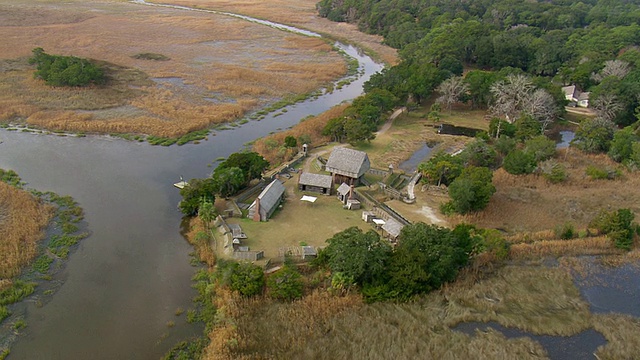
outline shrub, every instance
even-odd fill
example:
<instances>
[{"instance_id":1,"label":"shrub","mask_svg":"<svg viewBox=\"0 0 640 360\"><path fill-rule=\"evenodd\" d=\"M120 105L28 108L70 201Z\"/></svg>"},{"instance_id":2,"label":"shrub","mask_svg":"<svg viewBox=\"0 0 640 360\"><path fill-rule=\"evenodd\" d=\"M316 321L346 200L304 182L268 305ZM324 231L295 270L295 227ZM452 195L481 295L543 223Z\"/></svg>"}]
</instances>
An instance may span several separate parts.
<instances>
[{"instance_id":1,"label":"shrub","mask_svg":"<svg viewBox=\"0 0 640 360\"><path fill-rule=\"evenodd\" d=\"M587 153L600 153L608 151L614 135L614 124L610 121L598 118L583 120L575 135L572 145Z\"/></svg>"},{"instance_id":2,"label":"shrub","mask_svg":"<svg viewBox=\"0 0 640 360\"><path fill-rule=\"evenodd\" d=\"M285 265L284 268L272 275L267 280L267 288L271 297L279 300L290 301L301 298L303 294L304 283L300 274L295 267L295 265Z\"/></svg>"},{"instance_id":3,"label":"shrub","mask_svg":"<svg viewBox=\"0 0 640 360\"><path fill-rule=\"evenodd\" d=\"M633 151L633 144L638 141L638 137L630 126L623 129L616 132L613 137L608 154L610 158L617 162L623 162L628 160L631 158Z\"/></svg>"},{"instance_id":4,"label":"shrub","mask_svg":"<svg viewBox=\"0 0 640 360\"><path fill-rule=\"evenodd\" d=\"M556 226L555 229L555 235L560 238L564 240L568 240L573 238L575 235L575 229L572 223L567 222L561 225Z\"/></svg>"},{"instance_id":5,"label":"shrub","mask_svg":"<svg viewBox=\"0 0 640 360\"><path fill-rule=\"evenodd\" d=\"M547 160L539 165L537 171L546 179L552 183L559 183L565 181L567 177L567 174L564 166L556 161L552 160Z\"/></svg>"},{"instance_id":6,"label":"shrub","mask_svg":"<svg viewBox=\"0 0 640 360\"><path fill-rule=\"evenodd\" d=\"M593 180L606 179L612 180L621 176L621 172L617 169L603 168L592 165L589 165L585 171L588 176Z\"/></svg>"},{"instance_id":7,"label":"shrub","mask_svg":"<svg viewBox=\"0 0 640 360\"><path fill-rule=\"evenodd\" d=\"M556 146L555 142L543 135L540 135L525 141L524 151L529 154L533 155L536 163L542 161L546 160L554 156L556 151Z\"/></svg>"},{"instance_id":8,"label":"shrub","mask_svg":"<svg viewBox=\"0 0 640 360\"><path fill-rule=\"evenodd\" d=\"M508 173L516 175L525 174L530 174L535 170L536 166L536 162L534 156L530 153L519 150L514 150L508 154L505 158L503 163L503 167Z\"/></svg>"},{"instance_id":9,"label":"shrub","mask_svg":"<svg viewBox=\"0 0 640 360\"><path fill-rule=\"evenodd\" d=\"M492 182L492 173L487 167L472 167L465 168L462 173L449 187L449 195L452 200L451 205L456 212L463 214L484 209L487 205L492 195L495 193L496 189Z\"/></svg>"},{"instance_id":10,"label":"shrub","mask_svg":"<svg viewBox=\"0 0 640 360\"><path fill-rule=\"evenodd\" d=\"M265 284L264 275L262 268L249 262L219 261L218 268L218 275L223 285L227 285L232 291L238 291L241 295L250 297L261 293Z\"/></svg>"},{"instance_id":11,"label":"shrub","mask_svg":"<svg viewBox=\"0 0 640 360\"><path fill-rule=\"evenodd\" d=\"M589 226L598 230L600 233L605 234L612 240L617 248L626 250L630 250L633 243L633 238L637 225L633 223L634 213L629 209L619 209L615 211L610 212L603 210L593 219Z\"/></svg>"},{"instance_id":12,"label":"shrub","mask_svg":"<svg viewBox=\"0 0 640 360\"><path fill-rule=\"evenodd\" d=\"M493 118L490 122L489 129L489 135L494 138L497 137L513 137L516 132L516 125L510 123L506 121L497 118Z\"/></svg>"},{"instance_id":13,"label":"shrub","mask_svg":"<svg viewBox=\"0 0 640 360\"><path fill-rule=\"evenodd\" d=\"M476 139L476 140L468 144L460 155L460 156L467 165L478 167L488 167L490 168L496 166L497 156L496 151L492 147L487 144L487 142L481 139Z\"/></svg>"}]
</instances>

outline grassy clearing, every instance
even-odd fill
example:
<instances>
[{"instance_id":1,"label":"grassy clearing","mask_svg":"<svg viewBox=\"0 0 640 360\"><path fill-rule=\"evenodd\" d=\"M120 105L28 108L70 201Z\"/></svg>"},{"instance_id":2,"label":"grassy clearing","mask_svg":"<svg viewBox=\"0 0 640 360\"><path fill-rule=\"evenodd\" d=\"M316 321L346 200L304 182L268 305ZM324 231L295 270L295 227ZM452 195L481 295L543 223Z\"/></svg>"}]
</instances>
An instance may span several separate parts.
<instances>
[{"instance_id":1,"label":"grassy clearing","mask_svg":"<svg viewBox=\"0 0 640 360\"><path fill-rule=\"evenodd\" d=\"M457 149L462 148L470 139L465 137L444 135L438 134L433 122L426 119L430 104L426 104L416 110L402 114L395 119L391 128L382 134L378 134L373 142L359 145L357 149L367 152L373 167L385 169L392 163L396 169L400 163L408 158L425 143L438 144L433 151ZM488 128L488 122L484 117L484 111L473 111L462 109L442 114L440 122L484 130Z\"/></svg>"},{"instance_id":2,"label":"grassy clearing","mask_svg":"<svg viewBox=\"0 0 640 360\"><path fill-rule=\"evenodd\" d=\"M311 39L236 19L212 14L153 8L122 2L65 2L54 0L39 4L37 10L27 1L4 3L8 0L0 0L0 7L13 9L4 15L9 23L36 24L32 26L1 26L6 39L0 46L0 122L24 122L35 127L85 133L118 133L147 134L162 138L174 138L221 123L237 119L250 110L272 103L292 94L305 94L346 73L346 64L340 55L321 39ZM25 60L35 46L42 46L51 54L69 54L99 60L108 67L111 80L107 86L84 89L52 89L33 79ZM39 25L39 10L57 15L51 17L60 31L44 31L46 25ZM73 42L63 35L74 33ZM167 61L148 61L167 57ZM82 19L73 14L87 14ZM65 19L65 11L69 11L69 19Z\"/></svg>"},{"instance_id":3,"label":"grassy clearing","mask_svg":"<svg viewBox=\"0 0 640 360\"><path fill-rule=\"evenodd\" d=\"M622 170L623 177L615 180L590 180L585 173L585 169L591 165L614 168L618 166L605 155L590 155L584 154L575 149L558 151L556 159L567 168L568 177L567 181L554 185L538 175L511 175L502 170L495 171L493 180L497 190L485 211L463 217L459 216L450 218L453 223L468 222L476 224L482 227L503 229L511 233L522 232L533 232L553 229L557 224L572 223L577 229L585 229L589 223L602 208L630 208L636 213L640 212L640 177L633 173Z\"/></svg>"}]
</instances>

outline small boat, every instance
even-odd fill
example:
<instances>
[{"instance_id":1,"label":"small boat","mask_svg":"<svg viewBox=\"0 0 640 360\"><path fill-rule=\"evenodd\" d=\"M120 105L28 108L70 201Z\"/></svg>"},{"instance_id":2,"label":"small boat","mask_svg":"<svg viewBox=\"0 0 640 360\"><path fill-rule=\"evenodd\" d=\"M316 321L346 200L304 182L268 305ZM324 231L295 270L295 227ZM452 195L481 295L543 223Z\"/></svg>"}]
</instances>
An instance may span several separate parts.
<instances>
[{"instance_id":1,"label":"small boat","mask_svg":"<svg viewBox=\"0 0 640 360\"><path fill-rule=\"evenodd\" d=\"M184 181L182 176L180 176L180 180L182 181L173 184L174 186L175 187L179 189L183 189L184 187L190 185L185 181Z\"/></svg>"}]
</instances>

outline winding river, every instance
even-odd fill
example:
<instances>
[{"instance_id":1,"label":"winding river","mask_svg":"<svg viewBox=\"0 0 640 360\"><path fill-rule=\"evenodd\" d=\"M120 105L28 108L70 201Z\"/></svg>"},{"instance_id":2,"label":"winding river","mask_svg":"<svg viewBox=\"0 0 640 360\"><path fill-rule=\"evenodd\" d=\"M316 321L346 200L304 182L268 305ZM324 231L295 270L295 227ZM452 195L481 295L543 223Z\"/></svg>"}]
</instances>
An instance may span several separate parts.
<instances>
[{"instance_id":1,"label":"winding river","mask_svg":"<svg viewBox=\"0 0 640 360\"><path fill-rule=\"evenodd\" d=\"M91 235L82 241L65 266L55 277L64 283L51 298L43 303L31 299L15 307L14 311L24 314L27 325L12 347L9 359L157 359L178 342L201 334L202 327L186 323L186 315L176 316L177 309L188 309L195 292L191 287L191 278L195 271L190 264L189 253L194 250L179 234L181 215L176 206L180 198L178 191L172 186L182 176L186 179L207 176L212 169L206 166L219 157L225 157L243 148L243 144L279 130L295 125L301 118L321 113L338 104L361 94L363 82L383 67L350 45L336 44L359 61L361 76L349 84L329 94L287 107L286 114L248 123L234 129L211 133L208 140L196 145L161 147L102 136L91 136L82 138L35 134L0 130L0 168L16 170L31 188L73 196L84 209ZM320 36L303 30L244 17L248 20L310 36ZM175 11L203 11L177 6ZM142 0L130 6L141 6Z\"/></svg>"}]
</instances>

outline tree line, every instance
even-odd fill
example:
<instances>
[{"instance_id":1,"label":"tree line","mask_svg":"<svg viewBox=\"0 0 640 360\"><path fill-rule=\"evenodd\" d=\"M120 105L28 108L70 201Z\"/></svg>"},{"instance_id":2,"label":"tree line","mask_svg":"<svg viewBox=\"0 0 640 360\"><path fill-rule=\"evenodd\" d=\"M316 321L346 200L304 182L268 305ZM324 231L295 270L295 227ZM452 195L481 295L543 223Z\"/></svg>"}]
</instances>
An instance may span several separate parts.
<instances>
[{"instance_id":1,"label":"tree line","mask_svg":"<svg viewBox=\"0 0 640 360\"><path fill-rule=\"evenodd\" d=\"M465 66L478 70L502 71L502 78L507 74L526 74L537 82L546 82L547 92L552 84L563 85L575 84L583 91L590 91L594 106L617 124L628 125L635 121L634 112L640 103L636 94L640 91L640 53L637 48L640 43L640 1L601 0L580 1L518 2L507 0L485 0L469 2L450 2L442 0L411 1L407 0L323 0L318 4L319 14L332 20L356 23L362 31L383 35L386 44L399 49L402 62L373 77L364 90L369 91L375 88L388 90L401 101L412 99L418 103L430 96L440 83L451 76L460 76ZM482 86L469 100L475 106L489 106L489 88L495 80L489 74L476 73L465 77L469 84ZM560 91L557 86L550 95Z\"/></svg>"}]
</instances>

